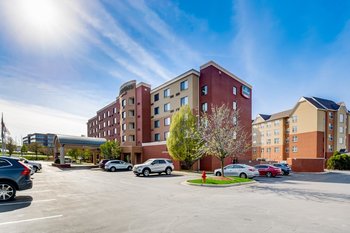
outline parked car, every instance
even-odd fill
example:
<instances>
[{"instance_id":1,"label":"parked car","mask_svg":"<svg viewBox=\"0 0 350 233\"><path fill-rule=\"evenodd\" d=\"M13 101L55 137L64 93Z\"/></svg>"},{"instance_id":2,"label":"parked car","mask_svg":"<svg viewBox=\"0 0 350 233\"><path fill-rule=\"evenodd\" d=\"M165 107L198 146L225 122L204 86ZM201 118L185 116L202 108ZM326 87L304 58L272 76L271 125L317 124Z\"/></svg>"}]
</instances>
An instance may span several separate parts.
<instances>
[{"instance_id":1,"label":"parked car","mask_svg":"<svg viewBox=\"0 0 350 233\"><path fill-rule=\"evenodd\" d=\"M13 158L1 156L0 159L0 201L8 201L14 199L16 195L16 191L18 191L32 188L31 171L29 167L17 158Z\"/></svg>"},{"instance_id":2,"label":"parked car","mask_svg":"<svg viewBox=\"0 0 350 233\"><path fill-rule=\"evenodd\" d=\"M279 168L282 170L282 174L285 175L289 175L292 171L288 164L284 163L276 163L272 165Z\"/></svg>"},{"instance_id":3,"label":"parked car","mask_svg":"<svg viewBox=\"0 0 350 233\"><path fill-rule=\"evenodd\" d=\"M278 175L282 175L282 173L281 169L272 165L266 164L259 164L261 165L256 165L255 168L258 169L260 176L274 177Z\"/></svg>"},{"instance_id":4,"label":"parked car","mask_svg":"<svg viewBox=\"0 0 350 233\"><path fill-rule=\"evenodd\" d=\"M39 171L43 168L42 167L41 163L32 161L30 161L24 158L20 158L20 162L21 161L28 165L31 165L34 171L34 172L38 172Z\"/></svg>"},{"instance_id":5,"label":"parked car","mask_svg":"<svg viewBox=\"0 0 350 233\"><path fill-rule=\"evenodd\" d=\"M105 164L109 161L111 160L108 159L102 159L99 163L99 167L103 169L105 168Z\"/></svg>"},{"instance_id":6,"label":"parked car","mask_svg":"<svg viewBox=\"0 0 350 233\"><path fill-rule=\"evenodd\" d=\"M118 170L127 170L131 171L132 169L132 164L119 160L111 160L107 162L106 162L105 166L105 170L113 172L116 172Z\"/></svg>"},{"instance_id":7,"label":"parked car","mask_svg":"<svg viewBox=\"0 0 350 233\"><path fill-rule=\"evenodd\" d=\"M224 167L224 175L227 176L237 176L243 178L252 178L256 176L259 176L259 172L253 167L248 165L242 164L230 164ZM221 176L222 174L221 168L214 170L215 177L216 176Z\"/></svg>"},{"instance_id":8,"label":"parked car","mask_svg":"<svg viewBox=\"0 0 350 233\"><path fill-rule=\"evenodd\" d=\"M174 166L172 160L168 159L160 158L154 158L148 160L142 164L138 164L134 166L133 171L136 176L138 176L141 174L146 177L150 175L152 173L158 173L159 175L164 172L166 175L170 175L174 168Z\"/></svg>"}]
</instances>

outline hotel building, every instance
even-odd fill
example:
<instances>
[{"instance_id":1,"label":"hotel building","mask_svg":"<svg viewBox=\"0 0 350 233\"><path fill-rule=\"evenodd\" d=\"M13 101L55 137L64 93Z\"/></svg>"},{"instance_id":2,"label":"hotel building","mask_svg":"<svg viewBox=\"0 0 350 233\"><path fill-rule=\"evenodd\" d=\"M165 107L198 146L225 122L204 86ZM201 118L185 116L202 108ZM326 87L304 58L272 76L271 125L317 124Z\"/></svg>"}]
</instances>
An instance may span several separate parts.
<instances>
[{"instance_id":1,"label":"hotel building","mask_svg":"<svg viewBox=\"0 0 350 233\"><path fill-rule=\"evenodd\" d=\"M323 171L326 161L333 155L334 151L345 151L349 150L350 144L350 115L344 103L336 103L330 100L314 97L302 97L298 102L293 109L271 115L259 114L252 123L253 134L252 132L253 159L265 159L268 161L286 161L293 166L293 170L298 171Z\"/></svg>"},{"instance_id":2,"label":"hotel building","mask_svg":"<svg viewBox=\"0 0 350 233\"><path fill-rule=\"evenodd\" d=\"M96 115L87 122L87 131L89 137L101 137L110 140L117 140L121 143L122 153L121 159L129 161L133 163L140 163L150 158L159 157L170 158L166 145L166 140L168 136L172 115L178 111L182 105L189 105L196 115L200 115L199 112L210 112L210 106L226 104L234 109L240 109L240 123L243 124L247 132L251 132L251 122L252 104L251 99L252 91L252 87L248 84L217 64L211 61L200 67L200 71L192 69L176 77L153 89L149 84L141 83L137 84L135 80L127 82L120 87L119 96L111 103L98 111ZM210 156L201 159L196 166L203 170L211 170L220 166L219 160ZM246 161L251 159L251 151L237 156L239 161ZM179 169L179 163L175 162L175 167ZM226 163L232 162L232 159L227 159ZM251 141L246 142L251 144Z\"/></svg>"}]
</instances>

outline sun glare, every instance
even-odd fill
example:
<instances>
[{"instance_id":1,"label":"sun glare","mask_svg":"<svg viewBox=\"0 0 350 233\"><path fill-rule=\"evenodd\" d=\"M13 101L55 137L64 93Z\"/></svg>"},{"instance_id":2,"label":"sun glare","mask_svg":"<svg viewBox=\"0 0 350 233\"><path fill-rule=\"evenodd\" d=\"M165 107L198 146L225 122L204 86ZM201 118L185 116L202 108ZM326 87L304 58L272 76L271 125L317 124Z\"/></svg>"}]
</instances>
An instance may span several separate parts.
<instances>
[{"instance_id":1,"label":"sun glare","mask_svg":"<svg viewBox=\"0 0 350 233\"><path fill-rule=\"evenodd\" d=\"M69 10L65 1L59 0L13 0L7 1L4 8L6 19L9 25L8 29L9 29L18 41L26 46L31 45L45 46L46 48L50 46L52 47L56 46L60 47L64 47L72 37L75 25L74 18Z\"/></svg>"}]
</instances>

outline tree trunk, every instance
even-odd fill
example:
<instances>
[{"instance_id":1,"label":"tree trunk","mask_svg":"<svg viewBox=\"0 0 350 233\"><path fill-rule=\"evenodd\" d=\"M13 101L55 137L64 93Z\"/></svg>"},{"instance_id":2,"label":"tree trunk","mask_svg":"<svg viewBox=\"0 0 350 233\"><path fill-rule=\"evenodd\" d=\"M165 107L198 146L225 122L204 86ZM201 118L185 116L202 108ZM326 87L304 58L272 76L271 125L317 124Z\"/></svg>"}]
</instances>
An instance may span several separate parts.
<instances>
[{"instance_id":1,"label":"tree trunk","mask_svg":"<svg viewBox=\"0 0 350 233\"><path fill-rule=\"evenodd\" d=\"M224 177L224 158L221 158L221 167L222 177Z\"/></svg>"}]
</instances>

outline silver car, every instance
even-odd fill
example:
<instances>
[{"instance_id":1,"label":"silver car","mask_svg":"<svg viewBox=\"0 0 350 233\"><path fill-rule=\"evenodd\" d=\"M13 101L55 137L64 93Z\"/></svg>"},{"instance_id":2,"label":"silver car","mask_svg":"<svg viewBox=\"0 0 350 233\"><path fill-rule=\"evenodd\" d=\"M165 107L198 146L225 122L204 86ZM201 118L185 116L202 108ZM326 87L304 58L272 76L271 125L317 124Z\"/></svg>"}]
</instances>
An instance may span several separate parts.
<instances>
[{"instance_id":1,"label":"silver car","mask_svg":"<svg viewBox=\"0 0 350 233\"><path fill-rule=\"evenodd\" d=\"M152 173L158 173L159 175L164 172L166 175L170 175L174 168L173 162L169 159L161 158L153 158L155 159L150 159L145 162L142 164L138 164L134 166L133 171L136 176L138 176L141 174L146 177L150 175Z\"/></svg>"},{"instance_id":2,"label":"silver car","mask_svg":"<svg viewBox=\"0 0 350 233\"><path fill-rule=\"evenodd\" d=\"M24 158L22 158L18 159L27 165L30 165L31 166L33 171L36 172L40 171L42 168L42 167L41 163L28 160Z\"/></svg>"},{"instance_id":3,"label":"silver car","mask_svg":"<svg viewBox=\"0 0 350 233\"><path fill-rule=\"evenodd\" d=\"M227 176L235 176L243 178L254 178L255 176L259 176L259 171L253 167L248 165L242 164L230 164L224 167L224 175ZM214 170L214 175L217 176L221 176L222 174L221 168Z\"/></svg>"},{"instance_id":4,"label":"silver car","mask_svg":"<svg viewBox=\"0 0 350 233\"><path fill-rule=\"evenodd\" d=\"M119 160L111 160L106 163L104 168L108 171L115 172L118 170L127 170L131 171L133 167L133 165L129 163Z\"/></svg>"}]
</instances>

